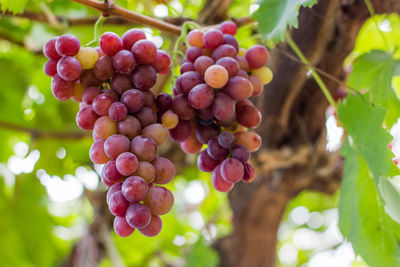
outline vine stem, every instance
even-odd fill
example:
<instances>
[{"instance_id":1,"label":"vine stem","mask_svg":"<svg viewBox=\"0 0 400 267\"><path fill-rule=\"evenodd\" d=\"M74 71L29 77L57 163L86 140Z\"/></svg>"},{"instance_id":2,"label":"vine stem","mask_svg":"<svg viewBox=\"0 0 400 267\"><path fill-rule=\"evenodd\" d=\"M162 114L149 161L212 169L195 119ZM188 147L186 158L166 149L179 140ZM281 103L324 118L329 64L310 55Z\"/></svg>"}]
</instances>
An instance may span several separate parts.
<instances>
[{"instance_id":1,"label":"vine stem","mask_svg":"<svg viewBox=\"0 0 400 267\"><path fill-rule=\"evenodd\" d=\"M101 28L105 20L105 17L101 15L97 20L94 26L94 39L85 45L88 46L89 46L97 42L97 41L100 37L100 26Z\"/></svg>"},{"instance_id":2,"label":"vine stem","mask_svg":"<svg viewBox=\"0 0 400 267\"><path fill-rule=\"evenodd\" d=\"M287 42L288 44L296 54L299 58L307 67L310 70L311 74L316 82L320 88L325 97L329 103L335 110L337 109L336 104L334 100L327 87L319 75L310 64L309 62L292 38L288 32L286 35Z\"/></svg>"}]
</instances>

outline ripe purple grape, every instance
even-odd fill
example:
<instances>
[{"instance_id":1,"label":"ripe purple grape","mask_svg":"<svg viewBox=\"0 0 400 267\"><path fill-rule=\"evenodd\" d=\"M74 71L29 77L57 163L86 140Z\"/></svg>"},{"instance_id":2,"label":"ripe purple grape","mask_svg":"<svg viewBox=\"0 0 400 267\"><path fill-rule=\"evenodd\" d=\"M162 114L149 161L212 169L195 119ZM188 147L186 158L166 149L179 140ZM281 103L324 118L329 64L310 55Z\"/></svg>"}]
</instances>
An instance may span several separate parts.
<instances>
[{"instance_id":1,"label":"ripe purple grape","mask_svg":"<svg viewBox=\"0 0 400 267\"><path fill-rule=\"evenodd\" d=\"M224 93L217 93L214 101L211 108L213 113L214 117L219 120L225 120L229 119L234 115L235 109L235 103L233 99L228 95Z\"/></svg>"},{"instance_id":2,"label":"ripe purple grape","mask_svg":"<svg viewBox=\"0 0 400 267\"><path fill-rule=\"evenodd\" d=\"M264 46L260 45L254 45L247 50L245 56L249 64L250 68L256 69L265 66L267 63L269 58L269 54L267 50Z\"/></svg>"},{"instance_id":3,"label":"ripe purple grape","mask_svg":"<svg viewBox=\"0 0 400 267\"><path fill-rule=\"evenodd\" d=\"M222 23L221 22L220 28L222 33L225 34L235 35L237 31L237 27L235 23L231 21L226 21Z\"/></svg>"},{"instance_id":4,"label":"ripe purple grape","mask_svg":"<svg viewBox=\"0 0 400 267\"><path fill-rule=\"evenodd\" d=\"M147 137L142 136L138 136L134 138L133 138L131 142L131 144L130 151L136 155L139 160L144 161L151 161L155 159L157 155L157 144L151 139Z\"/></svg>"},{"instance_id":5,"label":"ripe purple grape","mask_svg":"<svg viewBox=\"0 0 400 267\"><path fill-rule=\"evenodd\" d=\"M155 60L157 52L157 48L151 41L145 40L139 40L132 46L131 50L135 57L136 61L140 64L150 64Z\"/></svg>"},{"instance_id":6,"label":"ripe purple grape","mask_svg":"<svg viewBox=\"0 0 400 267\"><path fill-rule=\"evenodd\" d=\"M57 72L59 76L63 79L67 81L73 81L77 80L80 76L81 72L81 66L79 61L74 57L66 56L59 60L57 64Z\"/></svg>"},{"instance_id":7,"label":"ripe purple grape","mask_svg":"<svg viewBox=\"0 0 400 267\"><path fill-rule=\"evenodd\" d=\"M121 121L125 119L127 115L127 111L128 112L126 107L123 103L119 102L115 102L111 104L108 110L108 114L111 119L115 121Z\"/></svg>"},{"instance_id":8,"label":"ripe purple grape","mask_svg":"<svg viewBox=\"0 0 400 267\"><path fill-rule=\"evenodd\" d=\"M176 142L182 142L186 140L190 135L191 131L191 126L189 121L185 120L179 120L179 121L176 127L172 129L169 130L171 139Z\"/></svg>"},{"instance_id":9,"label":"ripe purple grape","mask_svg":"<svg viewBox=\"0 0 400 267\"><path fill-rule=\"evenodd\" d=\"M154 60L151 64L151 66L155 69L157 73L164 73L168 71L170 67L170 63L171 61L170 57L167 52L166 52L162 50L157 50L157 52Z\"/></svg>"},{"instance_id":10,"label":"ripe purple grape","mask_svg":"<svg viewBox=\"0 0 400 267\"><path fill-rule=\"evenodd\" d=\"M217 66L218 65L220 65L224 67L228 72L229 77L231 77L236 76L240 69L240 65L239 64L234 58L228 57L223 57L216 61Z\"/></svg>"},{"instance_id":11,"label":"ripe purple grape","mask_svg":"<svg viewBox=\"0 0 400 267\"><path fill-rule=\"evenodd\" d=\"M209 140L213 137L214 137L218 136L220 129L214 124L209 125L211 126L204 126L200 124L198 124L195 130L195 133L197 140L203 144L207 144Z\"/></svg>"},{"instance_id":12,"label":"ripe purple grape","mask_svg":"<svg viewBox=\"0 0 400 267\"><path fill-rule=\"evenodd\" d=\"M140 134L141 130L141 125L138 119L137 119L133 116L128 115L124 120L118 122L118 133L126 136L131 139Z\"/></svg>"},{"instance_id":13,"label":"ripe purple grape","mask_svg":"<svg viewBox=\"0 0 400 267\"><path fill-rule=\"evenodd\" d=\"M100 139L100 140L95 141L92 145L89 151L89 155L92 162L96 164L103 164L107 163L110 159L105 153L104 150L104 146L105 140Z\"/></svg>"},{"instance_id":14,"label":"ripe purple grape","mask_svg":"<svg viewBox=\"0 0 400 267\"><path fill-rule=\"evenodd\" d=\"M118 51L122 50L122 42L119 36L116 34L112 32L107 32L103 34L102 34L99 42L101 50L107 55L110 56L114 56Z\"/></svg>"},{"instance_id":15,"label":"ripe purple grape","mask_svg":"<svg viewBox=\"0 0 400 267\"><path fill-rule=\"evenodd\" d=\"M109 209L111 213L115 216L125 216L126 213L129 206L129 202L125 199L121 192L116 191L110 198L109 201Z\"/></svg>"},{"instance_id":16,"label":"ripe purple grape","mask_svg":"<svg viewBox=\"0 0 400 267\"><path fill-rule=\"evenodd\" d=\"M145 205L141 203L131 203L126 212L126 219L129 225L134 228L139 229L146 227L150 223L151 219L151 214L149 208Z\"/></svg>"},{"instance_id":17,"label":"ripe purple grape","mask_svg":"<svg viewBox=\"0 0 400 267\"><path fill-rule=\"evenodd\" d=\"M56 41L55 46L57 53L62 56L74 56L79 52L80 46L80 42L78 38L71 34L64 34L60 36L59 36Z\"/></svg>"},{"instance_id":18,"label":"ripe purple grape","mask_svg":"<svg viewBox=\"0 0 400 267\"><path fill-rule=\"evenodd\" d=\"M58 38L53 38L49 40L48 40L43 47L43 53L47 59L52 60L58 61L62 56L58 54L57 50L56 49L56 42Z\"/></svg>"},{"instance_id":19,"label":"ripe purple grape","mask_svg":"<svg viewBox=\"0 0 400 267\"><path fill-rule=\"evenodd\" d=\"M193 87L201 83L204 83L204 81L202 77L198 72L192 71L185 72L185 73L176 79L176 84L178 88L183 94L187 95Z\"/></svg>"},{"instance_id":20,"label":"ripe purple grape","mask_svg":"<svg viewBox=\"0 0 400 267\"><path fill-rule=\"evenodd\" d=\"M160 232L162 228L162 221L160 217L156 215L152 214L150 223L146 227L139 229L139 232L144 235L148 237L152 237L158 235Z\"/></svg>"},{"instance_id":21,"label":"ripe purple grape","mask_svg":"<svg viewBox=\"0 0 400 267\"><path fill-rule=\"evenodd\" d=\"M127 75L119 74L117 74L112 77L111 84L112 89L116 91L119 95L121 95L126 91L133 88L134 87L132 82L131 80L131 76Z\"/></svg>"},{"instance_id":22,"label":"ripe purple grape","mask_svg":"<svg viewBox=\"0 0 400 267\"><path fill-rule=\"evenodd\" d=\"M197 161L197 165L200 170L204 172L212 172L219 163L219 161L215 160L209 156L206 149L199 154Z\"/></svg>"},{"instance_id":23,"label":"ripe purple grape","mask_svg":"<svg viewBox=\"0 0 400 267\"><path fill-rule=\"evenodd\" d=\"M132 46L138 41L144 39L146 39L146 35L145 34L142 30L136 29L130 29L123 34L121 38L123 43L123 48L127 50L131 50Z\"/></svg>"},{"instance_id":24,"label":"ripe purple grape","mask_svg":"<svg viewBox=\"0 0 400 267\"><path fill-rule=\"evenodd\" d=\"M186 54L186 59L191 62L194 63L197 58L201 56L202 56L202 50L200 48L196 47L191 47L187 49Z\"/></svg>"},{"instance_id":25,"label":"ripe purple grape","mask_svg":"<svg viewBox=\"0 0 400 267\"><path fill-rule=\"evenodd\" d=\"M98 95L94 98L92 105L94 111L100 116L108 115L109 107L110 109L111 104L115 102L115 99L112 97L106 94L103 93Z\"/></svg>"},{"instance_id":26,"label":"ripe purple grape","mask_svg":"<svg viewBox=\"0 0 400 267\"><path fill-rule=\"evenodd\" d=\"M205 72L210 66L214 65L214 61L211 57L205 56L201 56L197 58L194 63L194 69L203 76L204 76Z\"/></svg>"},{"instance_id":27,"label":"ripe purple grape","mask_svg":"<svg viewBox=\"0 0 400 267\"><path fill-rule=\"evenodd\" d=\"M130 150L130 142L129 138L121 134L114 134L106 139L104 146L104 150L107 156L111 159L116 160L118 156L122 153L127 152Z\"/></svg>"},{"instance_id":28,"label":"ripe purple grape","mask_svg":"<svg viewBox=\"0 0 400 267\"><path fill-rule=\"evenodd\" d=\"M218 142L222 147L226 148L230 148L234 142L235 140L235 138L233 134L229 132L223 131L225 132L221 132L218 137Z\"/></svg>"},{"instance_id":29,"label":"ripe purple grape","mask_svg":"<svg viewBox=\"0 0 400 267\"><path fill-rule=\"evenodd\" d=\"M116 192L120 192L122 188L122 182L119 182L114 184L108 189L106 199L107 204L109 204L109 201L112 195Z\"/></svg>"},{"instance_id":30,"label":"ripe purple grape","mask_svg":"<svg viewBox=\"0 0 400 267\"><path fill-rule=\"evenodd\" d=\"M157 116L153 109L148 107L143 107L139 112L135 113L135 116L139 121L142 127L143 128L156 122L157 118Z\"/></svg>"},{"instance_id":31,"label":"ripe purple grape","mask_svg":"<svg viewBox=\"0 0 400 267\"><path fill-rule=\"evenodd\" d=\"M204 83L205 84L201 84L194 86L190 92L189 91L188 100L189 104L194 108L199 109L203 109L209 107L212 103L214 99L215 94L213 89L206 84Z\"/></svg>"},{"instance_id":32,"label":"ripe purple grape","mask_svg":"<svg viewBox=\"0 0 400 267\"><path fill-rule=\"evenodd\" d=\"M136 65L135 59L133 55L130 51L126 50L121 50L115 54L113 58L113 65L116 71L123 74L130 74L133 70L135 67L135 63Z\"/></svg>"},{"instance_id":33,"label":"ripe purple grape","mask_svg":"<svg viewBox=\"0 0 400 267\"><path fill-rule=\"evenodd\" d=\"M101 177L105 179L113 182L117 182L123 178L123 175L119 173L116 167L116 161L114 160L109 160L103 167L101 173Z\"/></svg>"},{"instance_id":34,"label":"ripe purple grape","mask_svg":"<svg viewBox=\"0 0 400 267\"><path fill-rule=\"evenodd\" d=\"M175 167L173 163L169 160L166 158L161 157L157 157L153 162L153 165L156 171L156 175L155 179L152 183L159 184L166 184L168 183L174 178L175 174Z\"/></svg>"},{"instance_id":35,"label":"ripe purple grape","mask_svg":"<svg viewBox=\"0 0 400 267\"><path fill-rule=\"evenodd\" d=\"M244 174L244 168L242 162L234 158L228 158L223 161L221 165L221 175L222 177L226 182L235 183L241 180Z\"/></svg>"},{"instance_id":36,"label":"ripe purple grape","mask_svg":"<svg viewBox=\"0 0 400 267\"><path fill-rule=\"evenodd\" d=\"M243 145L239 144L240 145L236 145L232 148L231 153L232 158L233 158L237 159L243 163L247 162L248 161L250 157L250 153L248 149L248 148Z\"/></svg>"},{"instance_id":37,"label":"ripe purple grape","mask_svg":"<svg viewBox=\"0 0 400 267\"><path fill-rule=\"evenodd\" d=\"M220 145L219 145L217 137L214 137L210 139L207 144L207 152L210 157L218 161L223 159L227 156L229 151L225 148Z\"/></svg>"},{"instance_id":38,"label":"ripe purple grape","mask_svg":"<svg viewBox=\"0 0 400 267\"><path fill-rule=\"evenodd\" d=\"M148 192L148 185L146 181L141 177L137 176L129 176L123 183L121 192L125 199L130 202L139 202L144 200Z\"/></svg>"},{"instance_id":39,"label":"ripe purple grape","mask_svg":"<svg viewBox=\"0 0 400 267\"><path fill-rule=\"evenodd\" d=\"M227 44L224 44L215 49L212 55L213 60L216 61L221 58L226 57L228 57L235 58L236 56L237 51L235 47L231 45Z\"/></svg>"},{"instance_id":40,"label":"ripe purple grape","mask_svg":"<svg viewBox=\"0 0 400 267\"><path fill-rule=\"evenodd\" d=\"M47 75L51 77L52 77L57 74L57 64L58 62L59 61L50 59L50 60L45 63L43 67L43 72Z\"/></svg>"},{"instance_id":41,"label":"ripe purple grape","mask_svg":"<svg viewBox=\"0 0 400 267\"><path fill-rule=\"evenodd\" d=\"M212 29L210 30L208 30L203 36L203 43L206 48L211 50L215 49L223 43L223 35L220 30Z\"/></svg>"},{"instance_id":42,"label":"ripe purple grape","mask_svg":"<svg viewBox=\"0 0 400 267\"><path fill-rule=\"evenodd\" d=\"M119 216L115 217L113 226L114 230L119 236L123 237L127 237L131 235L134 232L135 228L132 228L127 222L125 217L123 216Z\"/></svg>"},{"instance_id":43,"label":"ripe purple grape","mask_svg":"<svg viewBox=\"0 0 400 267\"><path fill-rule=\"evenodd\" d=\"M89 105L84 107L77 113L76 120L76 122L79 127L84 130L91 130L93 129L96 122L99 117L94 111L92 107L92 106Z\"/></svg>"},{"instance_id":44,"label":"ripe purple grape","mask_svg":"<svg viewBox=\"0 0 400 267\"><path fill-rule=\"evenodd\" d=\"M163 92L159 94L156 99L156 105L159 111L165 111L169 109L171 107L172 103L172 99L171 95L168 94L164 92Z\"/></svg>"},{"instance_id":45,"label":"ripe purple grape","mask_svg":"<svg viewBox=\"0 0 400 267\"><path fill-rule=\"evenodd\" d=\"M129 113L132 114L139 111L143 107L144 103L144 96L142 92L136 89L132 89L125 91L122 95L120 101L122 103L126 106Z\"/></svg>"},{"instance_id":46,"label":"ripe purple grape","mask_svg":"<svg viewBox=\"0 0 400 267\"><path fill-rule=\"evenodd\" d=\"M91 70L83 70L79 78L81 84L86 88L94 86L97 86L101 84L102 80L98 79L94 74L93 69L89 69Z\"/></svg>"},{"instance_id":47,"label":"ripe purple grape","mask_svg":"<svg viewBox=\"0 0 400 267\"><path fill-rule=\"evenodd\" d=\"M172 193L167 189L163 187L159 186L154 186L149 188L148 194L143 202L150 210L152 214L158 215L162 215L166 214L170 211L172 207L174 202L174 198Z\"/></svg>"},{"instance_id":48,"label":"ripe purple grape","mask_svg":"<svg viewBox=\"0 0 400 267\"><path fill-rule=\"evenodd\" d=\"M137 88L141 90L147 90L154 86L156 82L157 78L157 74L154 68L149 65L141 65L137 67L136 67L132 75L132 82L135 86Z\"/></svg>"},{"instance_id":49,"label":"ripe purple grape","mask_svg":"<svg viewBox=\"0 0 400 267\"><path fill-rule=\"evenodd\" d=\"M239 45L235 37L229 34L224 34L223 37L223 44L228 44L233 46L234 48L235 46L236 51L239 51Z\"/></svg>"},{"instance_id":50,"label":"ripe purple grape","mask_svg":"<svg viewBox=\"0 0 400 267\"><path fill-rule=\"evenodd\" d=\"M58 74L57 74L53 76L51 83L51 88L52 92L56 99L57 99L61 101L65 101L71 98L74 92L74 82L66 81L61 78Z\"/></svg>"},{"instance_id":51,"label":"ripe purple grape","mask_svg":"<svg viewBox=\"0 0 400 267\"><path fill-rule=\"evenodd\" d=\"M180 72L182 74L183 74L190 71L195 71L195 68L193 63L191 62L186 62L182 64L181 63Z\"/></svg>"},{"instance_id":52,"label":"ripe purple grape","mask_svg":"<svg viewBox=\"0 0 400 267\"><path fill-rule=\"evenodd\" d=\"M93 68L93 73L95 77L103 81L112 78L115 72L113 61L112 57L108 56L103 56L98 59Z\"/></svg>"},{"instance_id":53,"label":"ripe purple grape","mask_svg":"<svg viewBox=\"0 0 400 267\"><path fill-rule=\"evenodd\" d=\"M116 167L119 173L120 173L125 176L129 176L133 174L138 168L138 160L136 156L133 153L129 152L124 152L119 155L118 156L116 160ZM126 199L130 201L128 198Z\"/></svg>"}]
</instances>

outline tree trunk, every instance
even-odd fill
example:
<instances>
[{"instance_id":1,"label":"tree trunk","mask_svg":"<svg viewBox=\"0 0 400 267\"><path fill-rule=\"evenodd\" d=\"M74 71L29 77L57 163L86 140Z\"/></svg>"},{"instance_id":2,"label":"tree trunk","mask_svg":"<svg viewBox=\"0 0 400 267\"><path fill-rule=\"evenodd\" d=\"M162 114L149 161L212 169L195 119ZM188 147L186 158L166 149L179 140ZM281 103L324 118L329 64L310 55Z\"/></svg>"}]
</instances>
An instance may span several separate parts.
<instances>
[{"instance_id":1,"label":"tree trunk","mask_svg":"<svg viewBox=\"0 0 400 267\"><path fill-rule=\"evenodd\" d=\"M274 80L266 87L263 95L257 104L263 115L263 122L258 130L263 139L263 146L254 158L258 176L252 184L240 184L228 195L234 216L234 229L232 234L217 241L214 246L220 254L220 267L275 267L276 263L277 232L287 203L300 192L305 189L333 193L339 188L342 172L342 160L338 152L330 153L325 150L325 114L328 104L317 84L307 74L307 67L293 60L296 56L286 44L279 44L271 53L270 66L274 73ZM293 38L311 64L343 82L345 78L343 71L343 62L353 48L358 31L369 16L369 12L363 0L348 1L332 0L330 1L321 1L311 9L301 7L299 19L299 28L291 33ZM377 0L371 1L377 13L390 12L400 12L400 2L395 0ZM338 82L321 74L332 95L339 86Z\"/></svg>"}]
</instances>

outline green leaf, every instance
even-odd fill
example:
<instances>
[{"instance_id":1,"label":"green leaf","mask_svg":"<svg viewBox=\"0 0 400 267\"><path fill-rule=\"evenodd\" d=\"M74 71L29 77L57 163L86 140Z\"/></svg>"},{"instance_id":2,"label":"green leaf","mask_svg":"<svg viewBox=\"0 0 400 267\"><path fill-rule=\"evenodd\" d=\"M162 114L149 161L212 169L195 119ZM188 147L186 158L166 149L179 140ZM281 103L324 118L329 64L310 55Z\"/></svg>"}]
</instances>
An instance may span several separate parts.
<instances>
[{"instance_id":1,"label":"green leaf","mask_svg":"<svg viewBox=\"0 0 400 267\"><path fill-rule=\"evenodd\" d=\"M13 13L22 13L24 10L29 1L30 0L0 0L0 9L3 11L9 11Z\"/></svg>"},{"instance_id":2,"label":"green leaf","mask_svg":"<svg viewBox=\"0 0 400 267\"><path fill-rule=\"evenodd\" d=\"M390 128L396 122L398 117L400 117L400 102L393 88L392 83L394 76L399 75L400 60L395 60L392 55L385 52L384 51L374 50L357 58L353 65L353 70L349 76L349 80L348 82L349 86L354 88L359 91L361 91L366 89L370 91L371 99L373 103L387 109L388 111L386 115L385 121Z\"/></svg>"},{"instance_id":3,"label":"green leaf","mask_svg":"<svg viewBox=\"0 0 400 267\"><path fill-rule=\"evenodd\" d=\"M344 178L343 179L340 199L339 204L339 227L342 233L351 243L355 252L361 255L368 265L380 267L400 266L400 253L399 240L400 226L393 221L385 212L383 205L379 196L378 191L372 178L367 163L357 151L353 149L347 141L342 149L342 153L345 158Z\"/></svg>"},{"instance_id":4,"label":"green leaf","mask_svg":"<svg viewBox=\"0 0 400 267\"><path fill-rule=\"evenodd\" d=\"M399 191L400 189L393 179L381 177L379 180L379 190L382 197L385 203L384 210L388 213L390 217L398 223L400 223L400 193Z\"/></svg>"},{"instance_id":5,"label":"green leaf","mask_svg":"<svg viewBox=\"0 0 400 267\"><path fill-rule=\"evenodd\" d=\"M298 27L298 20L299 10L300 6L310 7L317 3L317 0L261 0L259 8L252 16L258 23L259 30L263 37L270 41L277 42L284 40L287 27Z\"/></svg>"},{"instance_id":6,"label":"green leaf","mask_svg":"<svg viewBox=\"0 0 400 267\"><path fill-rule=\"evenodd\" d=\"M386 114L385 110L379 107L372 107L368 100L370 96L366 95L348 95L344 101L339 103L338 108L338 116L343 125L350 137L352 147L366 162L377 185L379 181L379 177L384 176L388 177L397 175L400 173L398 168L393 164L392 160L393 154L387 147L392 139L391 135L386 130L382 128L383 122Z\"/></svg>"}]
</instances>

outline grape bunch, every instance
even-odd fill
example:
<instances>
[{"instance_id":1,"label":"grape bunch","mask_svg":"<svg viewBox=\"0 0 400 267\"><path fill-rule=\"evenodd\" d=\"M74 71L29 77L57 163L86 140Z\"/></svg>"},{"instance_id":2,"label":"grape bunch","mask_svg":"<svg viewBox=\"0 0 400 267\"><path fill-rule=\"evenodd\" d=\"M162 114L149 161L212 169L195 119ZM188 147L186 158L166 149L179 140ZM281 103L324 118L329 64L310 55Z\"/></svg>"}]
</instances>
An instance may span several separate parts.
<instances>
[{"instance_id":1,"label":"grape bunch","mask_svg":"<svg viewBox=\"0 0 400 267\"><path fill-rule=\"evenodd\" d=\"M151 41L147 40L143 31L136 29L130 29L121 38L116 34L108 31L100 37L99 47L81 47L78 38L70 34L65 34L50 40L46 43L43 50L44 54L49 60L44 66L44 72L52 78L51 88L54 95L58 100L65 101L70 98L79 103L80 109L76 117L76 123L83 130L93 130L93 142L89 154L94 164L104 164L101 173L102 182L108 187L107 200L110 212L115 216L114 229L117 234L124 237L132 234L136 229L145 236L155 236L161 231L162 223L160 216L169 212L175 202L172 193L162 185L169 183L175 176L175 166L168 159L158 156L157 149L168 140L169 134L168 129L157 121L155 96L150 89L156 82L158 73L167 73L170 67L170 57L166 52L159 50Z\"/></svg>"},{"instance_id":2,"label":"grape bunch","mask_svg":"<svg viewBox=\"0 0 400 267\"><path fill-rule=\"evenodd\" d=\"M190 46L186 52L186 58L182 63L180 69L181 74L176 80L173 90L174 98L164 95L159 95L156 100L159 121L169 129L171 139L179 143L184 152L194 154L200 152L197 163L200 170L207 172L212 172L212 184L218 191L225 192L230 191L235 183L240 181L251 182L255 176L255 170L249 162L250 153L258 150L261 145L261 137L253 131L261 122L261 113L248 98L262 95L263 86L272 80L272 72L266 66L269 56L267 49L260 45L254 45L247 50L240 48L235 36L238 27L232 22L228 21L221 24L219 29L210 29L205 32L196 29L189 32L187 36L187 40ZM201 151L204 144L208 147Z\"/></svg>"}]
</instances>

